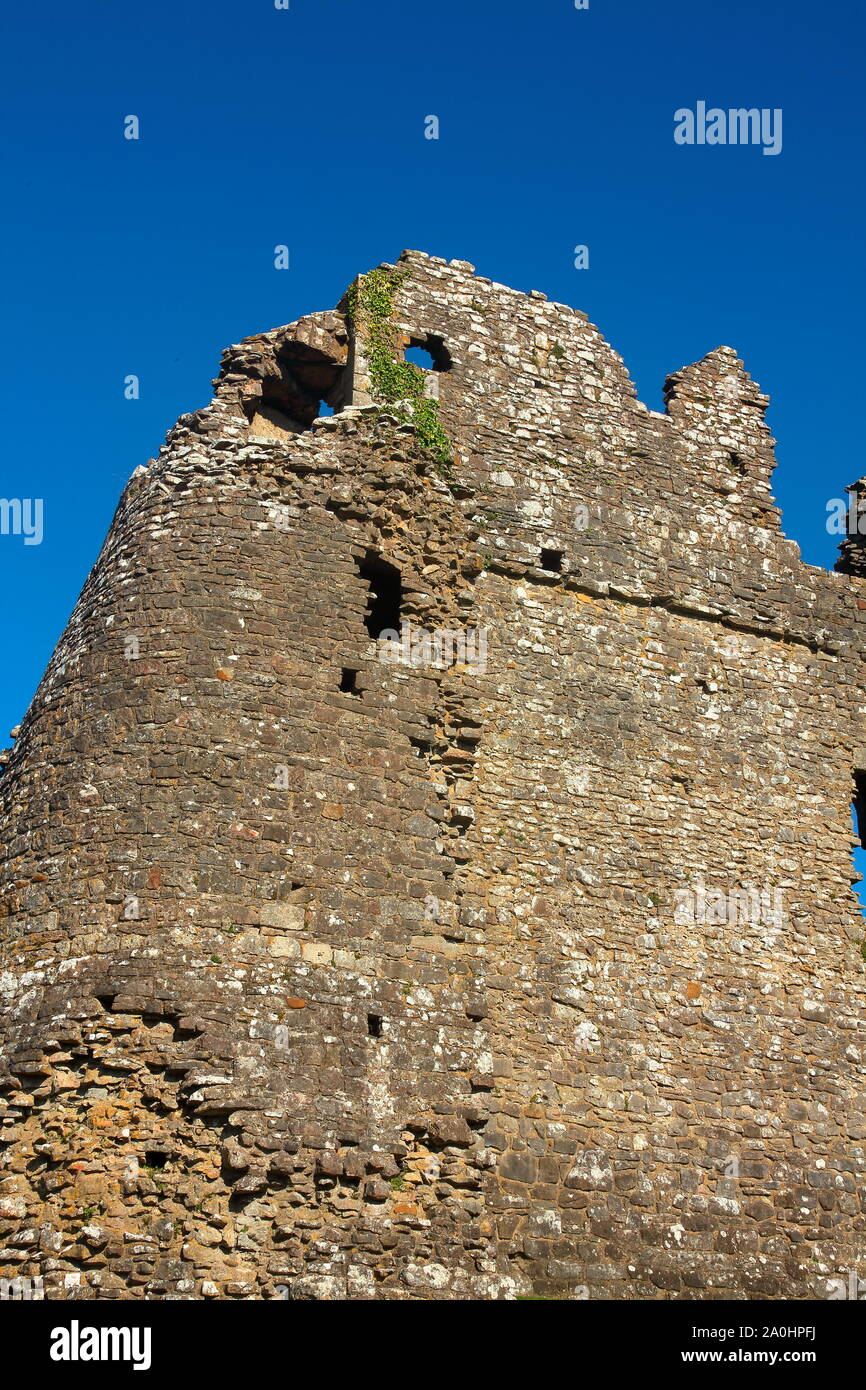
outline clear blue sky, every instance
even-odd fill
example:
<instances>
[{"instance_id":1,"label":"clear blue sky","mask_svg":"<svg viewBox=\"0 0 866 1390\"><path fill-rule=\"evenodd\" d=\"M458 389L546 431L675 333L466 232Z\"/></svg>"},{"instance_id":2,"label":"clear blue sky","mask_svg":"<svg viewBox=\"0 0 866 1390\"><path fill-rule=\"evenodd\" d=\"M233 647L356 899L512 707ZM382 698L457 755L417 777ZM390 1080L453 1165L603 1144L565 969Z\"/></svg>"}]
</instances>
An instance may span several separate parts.
<instances>
[{"instance_id":1,"label":"clear blue sky","mask_svg":"<svg viewBox=\"0 0 866 1390\"><path fill-rule=\"evenodd\" d=\"M44 498L44 543L26 548L21 537L0 537L3 625L0 742L25 710L104 536L122 486L136 465L156 453L177 415L206 403L223 346L335 302L354 275L410 247L474 262L482 275L582 307L624 357L644 401L658 409L664 376L723 342L735 346L773 401L771 422L780 445L775 488L789 533L812 563L832 565L836 542L825 531L825 502L866 471L859 415L864 374L863 307L864 7L855 0L592 0L586 12L567 0L435 0L292 0L287 12L264 0L148 0L148 4L44 2L5 8L2 45L3 163L3 445L0 498ZM675 146L673 112L697 103L784 109L784 145L777 158L755 149ZM590 246L590 270L573 268L574 245ZM141 399L124 401L124 377L140 376ZM274 246L289 245L291 269L274 269ZM140 140L123 139L123 118L140 117ZM424 140L424 117L439 116L441 139Z\"/></svg>"}]
</instances>

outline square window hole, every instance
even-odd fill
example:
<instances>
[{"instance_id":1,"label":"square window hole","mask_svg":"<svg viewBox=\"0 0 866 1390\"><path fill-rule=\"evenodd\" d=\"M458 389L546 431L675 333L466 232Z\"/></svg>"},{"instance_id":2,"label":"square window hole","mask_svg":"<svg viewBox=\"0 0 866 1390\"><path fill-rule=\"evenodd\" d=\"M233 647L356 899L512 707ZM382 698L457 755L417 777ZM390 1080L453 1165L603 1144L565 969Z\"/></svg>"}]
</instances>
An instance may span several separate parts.
<instances>
[{"instance_id":1,"label":"square window hole","mask_svg":"<svg viewBox=\"0 0 866 1390\"><path fill-rule=\"evenodd\" d=\"M361 692L357 687L358 670L347 668L342 668L341 677L339 688L341 692L351 694L356 696L360 696Z\"/></svg>"},{"instance_id":2,"label":"square window hole","mask_svg":"<svg viewBox=\"0 0 866 1390\"><path fill-rule=\"evenodd\" d=\"M562 571L563 551L548 549L542 549L541 553L540 562L541 568L549 572L559 573Z\"/></svg>"},{"instance_id":3,"label":"square window hole","mask_svg":"<svg viewBox=\"0 0 866 1390\"><path fill-rule=\"evenodd\" d=\"M412 337L404 353L405 360L427 371L445 372L451 369L451 357L442 337L432 334L428 334L422 337Z\"/></svg>"}]
</instances>

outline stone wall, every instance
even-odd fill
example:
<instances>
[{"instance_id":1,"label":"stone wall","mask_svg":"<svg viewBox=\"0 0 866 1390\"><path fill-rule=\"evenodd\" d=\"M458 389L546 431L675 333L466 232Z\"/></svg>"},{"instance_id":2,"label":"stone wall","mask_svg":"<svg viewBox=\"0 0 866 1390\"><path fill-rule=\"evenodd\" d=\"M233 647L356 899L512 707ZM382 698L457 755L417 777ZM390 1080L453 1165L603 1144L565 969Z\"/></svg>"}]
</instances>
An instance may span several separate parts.
<instances>
[{"instance_id":1,"label":"stone wall","mask_svg":"<svg viewBox=\"0 0 866 1390\"><path fill-rule=\"evenodd\" d=\"M49 1298L802 1298L826 1296L828 1281L864 1264L864 923L851 888L854 774L865 769L862 579L807 567L779 529L764 398L728 347L669 378L664 416L641 405L620 359L580 312L476 278L470 265L409 253L377 275L388 292L375 303L362 280L337 308L229 349L210 406L180 419L156 461L137 469L2 775L0 1277L43 1276ZM375 618L399 602L398 622L429 633L475 634L465 659L409 662L376 639ZM383 340L397 363L409 341L448 349L409 401L394 396Z\"/></svg>"}]
</instances>

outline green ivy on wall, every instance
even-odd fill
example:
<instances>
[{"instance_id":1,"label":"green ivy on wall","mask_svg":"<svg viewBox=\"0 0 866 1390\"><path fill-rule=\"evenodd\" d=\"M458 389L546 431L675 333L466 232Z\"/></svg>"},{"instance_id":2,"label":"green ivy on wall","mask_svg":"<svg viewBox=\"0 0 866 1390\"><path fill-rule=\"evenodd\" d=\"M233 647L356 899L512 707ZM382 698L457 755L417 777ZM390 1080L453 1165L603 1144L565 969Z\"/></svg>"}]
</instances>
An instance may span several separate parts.
<instances>
[{"instance_id":1,"label":"green ivy on wall","mask_svg":"<svg viewBox=\"0 0 866 1390\"><path fill-rule=\"evenodd\" d=\"M393 412L412 424L420 447L441 465L451 465L453 452L452 445L439 417L438 402L425 396L426 373L419 367L402 359L399 353L399 333L393 323L395 293L406 273L398 268L380 267L359 278L349 291L349 311L355 326L366 346L371 392L376 401L392 406L411 401L412 412Z\"/></svg>"}]
</instances>

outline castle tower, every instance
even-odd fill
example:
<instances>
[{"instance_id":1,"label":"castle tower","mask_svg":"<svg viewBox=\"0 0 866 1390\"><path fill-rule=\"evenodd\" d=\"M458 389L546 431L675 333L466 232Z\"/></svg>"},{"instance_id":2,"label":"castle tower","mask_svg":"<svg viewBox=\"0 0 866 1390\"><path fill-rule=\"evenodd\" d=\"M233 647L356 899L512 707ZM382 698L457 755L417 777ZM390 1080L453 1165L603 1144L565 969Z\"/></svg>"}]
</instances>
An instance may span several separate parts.
<instances>
[{"instance_id":1,"label":"castle tower","mask_svg":"<svg viewBox=\"0 0 866 1390\"><path fill-rule=\"evenodd\" d=\"M357 281L337 309L247 340L226 352L211 404L177 422L157 460L136 471L0 778L0 1277L41 1276L53 1298L812 1298L865 1260L864 924L852 888L851 801L866 764L863 580L807 567L778 527L765 399L728 347L668 379L665 415L641 405L621 360L580 312L476 277L471 266L409 252ZM409 346L427 350L428 371L403 359Z\"/></svg>"}]
</instances>

